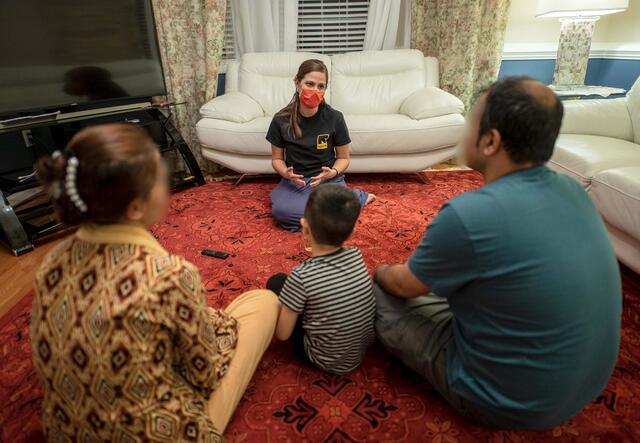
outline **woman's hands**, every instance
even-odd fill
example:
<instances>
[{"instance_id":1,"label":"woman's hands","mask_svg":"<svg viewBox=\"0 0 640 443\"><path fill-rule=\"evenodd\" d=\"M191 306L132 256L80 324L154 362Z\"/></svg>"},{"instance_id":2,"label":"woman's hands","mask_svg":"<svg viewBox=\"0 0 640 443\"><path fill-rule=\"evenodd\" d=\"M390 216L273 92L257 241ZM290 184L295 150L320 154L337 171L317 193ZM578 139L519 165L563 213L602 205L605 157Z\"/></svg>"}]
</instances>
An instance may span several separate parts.
<instances>
[{"instance_id":1,"label":"woman's hands","mask_svg":"<svg viewBox=\"0 0 640 443\"><path fill-rule=\"evenodd\" d=\"M333 168L329 168L323 165L321 173L311 178L310 184L311 188L317 186L322 183L322 181L336 177L338 174L337 170Z\"/></svg>"},{"instance_id":2,"label":"woman's hands","mask_svg":"<svg viewBox=\"0 0 640 443\"><path fill-rule=\"evenodd\" d=\"M283 177L289 180L302 187L305 186L304 176L299 174L295 174L292 166L291 166L286 169L285 174L283 174Z\"/></svg>"},{"instance_id":3,"label":"woman's hands","mask_svg":"<svg viewBox=\"0 0 640 443\"><path fill-rule=\"evenodd\" d=\"M336 153L336 158L332 168L327 167L323 167L319 174L311 178L308 184L312 187L316 187L324 181L334 178L340 174L344 173L348 169L350 161L349 145L345 145L335 147ZM306 186L303 175L295 173L293 167L287 167L284 157L284 149L272 144L272 166L275 171L284 178L291 181L301 187Z\"/></svg>"},{"instance_id":4,"label":"woman's hands","mask_svg":"<svg viewBox=\"0 0 640 443\"><path fill-rule=\"evenodd\" d=\"M294 173L293 166L287 167L286 163L284 159L284 149L276 146L272 144L272 166L275 171L284 178L289 180L301 187L304 187L306 184L304 180L304 176L299 174Z\"/></svg>"}]
</instances>

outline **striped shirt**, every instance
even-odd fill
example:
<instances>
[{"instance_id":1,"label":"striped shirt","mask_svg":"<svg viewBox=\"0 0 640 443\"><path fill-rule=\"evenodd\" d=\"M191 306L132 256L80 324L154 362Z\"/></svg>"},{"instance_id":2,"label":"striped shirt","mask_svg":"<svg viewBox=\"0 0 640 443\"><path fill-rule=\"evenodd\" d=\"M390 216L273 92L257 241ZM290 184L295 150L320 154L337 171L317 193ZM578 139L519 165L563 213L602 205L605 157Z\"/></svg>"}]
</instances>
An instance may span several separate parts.
<instances>
[{"instance_id":1,"label":"striped shirt","mask_svg":"<svg viewBox=\"0 0 640 443\"><path fill-rule=\"evenodd\" d=\"M304 345L307 356L317 366L329 372L341 374L355 369L361 362L367 349L374 340L375 300L373 294L372 283L360 251L356 248L343 248L329 255L314 257L306 261L294 269L287 278L280 295L280 301L291 310L302 316L302 326L305 331Z\"/></svg>"}]
</instances>

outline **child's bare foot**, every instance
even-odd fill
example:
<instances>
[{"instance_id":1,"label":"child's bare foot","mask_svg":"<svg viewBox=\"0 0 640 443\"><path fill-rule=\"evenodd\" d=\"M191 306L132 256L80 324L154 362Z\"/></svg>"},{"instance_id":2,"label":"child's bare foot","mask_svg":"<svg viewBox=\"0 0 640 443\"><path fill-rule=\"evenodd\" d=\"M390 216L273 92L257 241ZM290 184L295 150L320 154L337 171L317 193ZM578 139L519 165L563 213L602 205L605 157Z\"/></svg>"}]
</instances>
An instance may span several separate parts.
<instances>
[{"instance_id":1,"label":"child's bare foot","mask_svg":"<svg viewBox=\"0 0 640 443\"><path fill-rule=\"evenodd\" d=\"M365 203L365 205L366 205L372 202L376 199L376 195L369 192L368 197Z\"/></svg>"}]
</instances>

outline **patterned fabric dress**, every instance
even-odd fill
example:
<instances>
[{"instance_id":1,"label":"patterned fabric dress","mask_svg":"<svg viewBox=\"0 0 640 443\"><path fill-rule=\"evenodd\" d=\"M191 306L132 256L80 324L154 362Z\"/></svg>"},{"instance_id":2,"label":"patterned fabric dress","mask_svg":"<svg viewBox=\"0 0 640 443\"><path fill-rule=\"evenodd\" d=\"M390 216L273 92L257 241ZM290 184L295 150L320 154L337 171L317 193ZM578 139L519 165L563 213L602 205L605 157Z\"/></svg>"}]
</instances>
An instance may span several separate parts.
<instances>
[{"instance_id":1,"label":"patterned fabric dress","mask_svg":"<svg viewBox=\"0 0 640 443\"><path fill-rule=\"evenodd\" d=\"M44 390L43 413L44 432L49 441L170 442L182 441L215 442L223 440L208 417L207 399L225 373L235 350L237 335L236 319L207 307L198 270L183 259L167 254L145 229L118 225L101 227L85 226L46 257L36 277L31 329L33 360Z\"/></svg>"}]
</instances>

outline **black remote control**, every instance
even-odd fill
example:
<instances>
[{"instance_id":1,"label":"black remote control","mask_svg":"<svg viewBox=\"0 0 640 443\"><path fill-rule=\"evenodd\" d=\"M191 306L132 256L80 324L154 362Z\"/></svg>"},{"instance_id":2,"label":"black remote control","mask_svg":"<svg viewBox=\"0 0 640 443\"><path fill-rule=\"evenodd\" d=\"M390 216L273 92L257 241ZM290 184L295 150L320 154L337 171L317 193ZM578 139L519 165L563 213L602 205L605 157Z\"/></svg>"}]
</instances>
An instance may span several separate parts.
<instances>
[{"instance_id":1,"label":"black remote control","mask_svg":"<svg viewBox=\"0 0 640 443\"><path fill-rule=\"evenodd\" d=\"M224 252L214 250L210 249L204 249L200 254L216 258L225 259L229 257L229 254Z\"/></svg>"}]
</instances>

